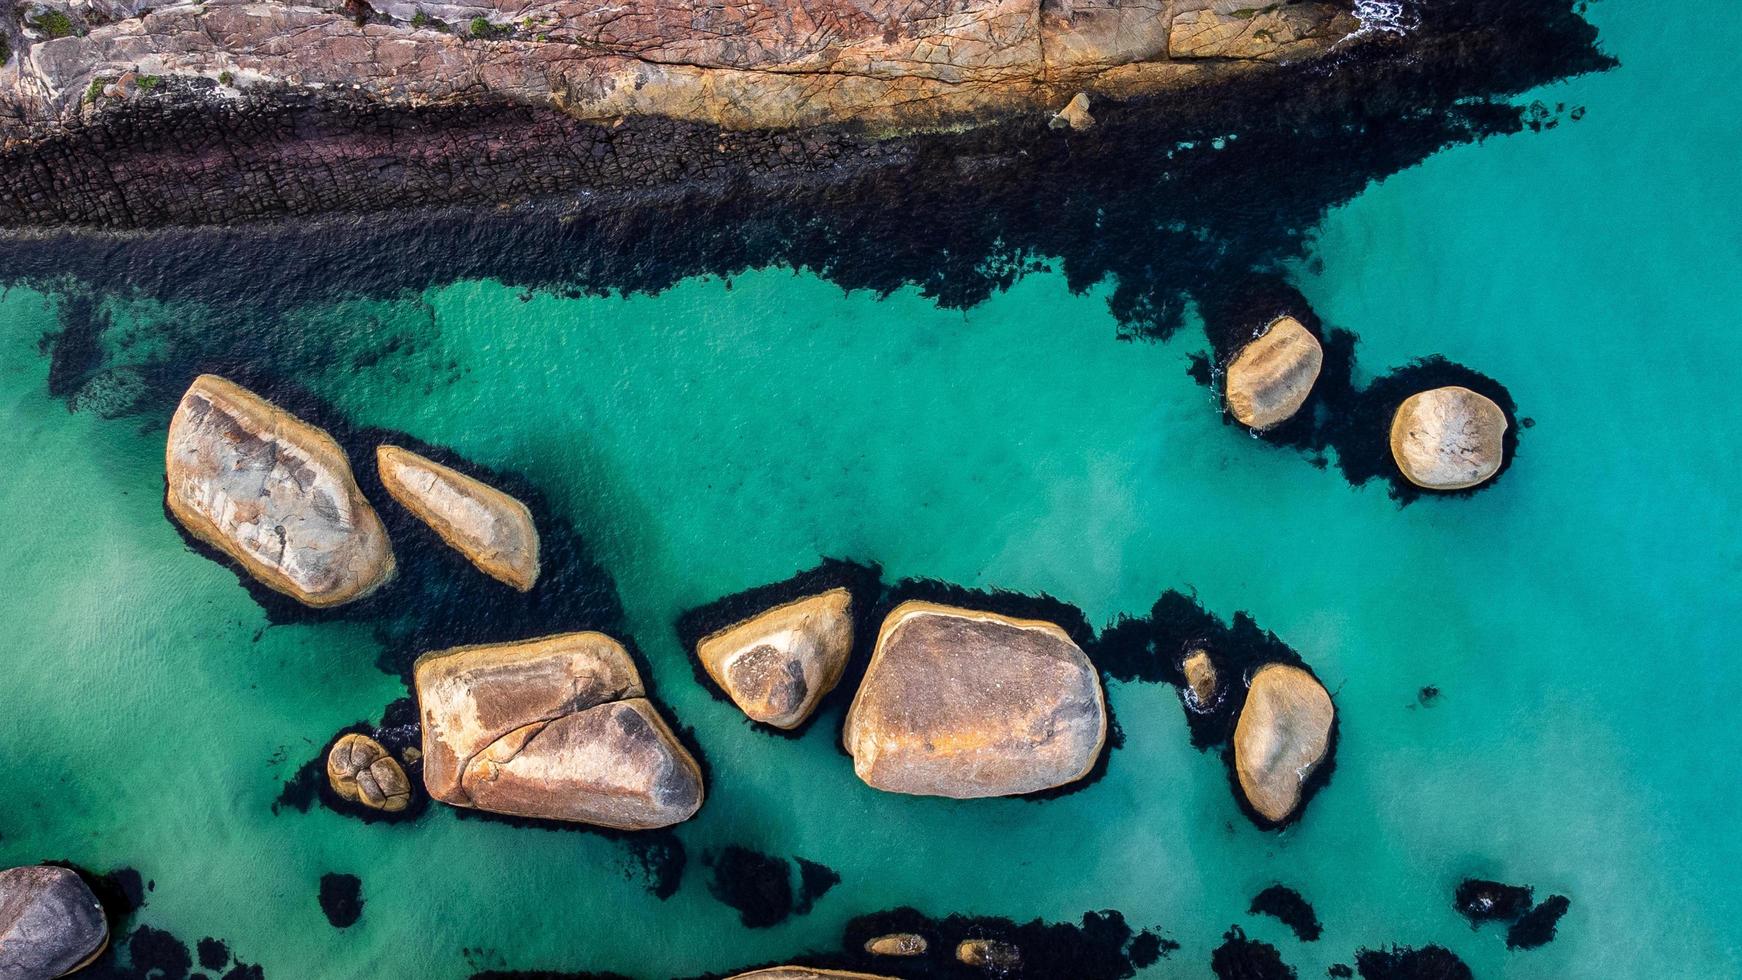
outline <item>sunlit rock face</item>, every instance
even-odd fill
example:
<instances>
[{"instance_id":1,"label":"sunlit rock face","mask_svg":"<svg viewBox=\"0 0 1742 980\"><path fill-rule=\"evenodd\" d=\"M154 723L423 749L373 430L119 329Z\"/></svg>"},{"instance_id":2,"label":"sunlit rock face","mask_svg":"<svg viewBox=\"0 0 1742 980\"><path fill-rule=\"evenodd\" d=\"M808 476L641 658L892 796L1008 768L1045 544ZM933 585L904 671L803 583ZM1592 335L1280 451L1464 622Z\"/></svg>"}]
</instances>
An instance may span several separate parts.
<instances>
[{"instance_id":1,"label":"sunlit rock face","mask_svg":"<svg viewBox=\"0 0 1742 980\"><path fill-rule=\"evenodd\" d=\"M700 808L704 795L701 769L650 702L638 672L623 646L605 635L586 631L515 643L456 648L423 655L413 669L423 728L423 778L432 797L445 803L517 816L585 823L627 830L654 829L685 821Z\"/></svg>"},{"instance_id":2,"label":"sunlit rock face","mask_svg":"<svg viewBox=\"0 0 1742 980\"><path fill-rule=\"evenodd\" d=\"M1291 419L1301 408L1309 396L1322 368L1323 350L1319 340L1294 317L1284 316L1270 324L1263 333L1242 347L1227 367L1225 395L1229 410L1240 423L1254 429L1266 429Z\"/></svg>"},{"instance_id":3,"label":"sunlit rock face","mask_svg":"<svg viewBox=\"0 0 1742 980\"><path fill-rule=\"evenodd\" d=\"M0 870L0 980L49 980L71 974L92 962L106 947L110 937L103 909L91 890L74 871L54 866L32 866Z\"/></svg>"},{"instance_id":4,"label":"sunlit rock face","mask_svg":"<svg viewBox=\"0 0 1742 980\"><path fill-rule=\"evenodd\" d=\"M377 448L378 471L384 488L399 502L435 531L450 546L461 553L482 572L522 592L532 589L539 574L539 537L529 509L521 501L478 480L403 448L386 445Z\"/></svg>"},{"instance_id":5,"label":"sunlit rock face","mask_svg":"<svg viewBox=\"0 0 1742 980\"><path fill-rule=\"evenodd\" d=\"M1481 485L1497 473L1504 461L1504 439L1509 423L1504 411L1492 399L1462 386L1449 386L1413 394L1397 408L1390 432L1390 450L1401 473L1414 485L1433 490L1459 490Z\"/></svg>"},{"instance_id":6,"label":"sunlit rock face","mask_svg":"<svg viewBox=\"0 0 1742 980\"><path fill-rule=\"evenodd\" d=\"M750 719L789 730L803 723L815 709L820 699L836 686L851 654L853 641L852 599L849 590L839 588L781 605L703 638L697 645L697 655L709 675Z\"/></svg>"},{"instance_id":7,"label":"sunlit rock face","mask_svg":"<svg viewBox=\"0 0 1742 980\"><path fill-rule=\"evenodd\" d=\"M202 375L188 388L171 420L166 450L167 502L170 512L192 535L230 556L259 582L315 608L334 606L366 596L392 577L396 565L385 528L355 482L343 449L327 434L238 385L214 375Z\"/></svg>"},{"instance_id":8,"label":"sunlit rock face","mask_svg":"<svg viewBox=\"0 0 1742 980\"><path fill-rule=\"evenodd\" d=\"M1055 624L921 602L906 602L894 609L883 623L867 671L847 716L843 740L860 778L870 786L893 792L966 798L1025 794L1053 788L1083 778L1097 762L1106 738L1107 716L1099 675L1082 650Z\"/></svg>"},{"instance_id":9,"label":"sunlit rock face","mask_svg":"<svg viewBox=\"0 0 1742 980\"><path fill-rule=\"evenodd\" d=\"M326 762L326 773L330 788L340 797L373 809L393 813L405 810L411 801L411 785L403 769L379 742L365 735L350 732L337 740L329 751Z\"/></svg>"},{"instance_id":10,"label":"sunlit rock face","mask_svg":"<svg viewBox=\"0 0 1742 980\"><path fill-rule=\"evenodd\" d=\"M1293 816L1301 798L1303 784L1323 760L1328 749L1335 710L1329 695L1315 677L1298 667L1272 663L1254 672L1234 735L1235 767L1240 788L1254 811L1273 823L1281 823Z\"/></svg>"}]
</instances>

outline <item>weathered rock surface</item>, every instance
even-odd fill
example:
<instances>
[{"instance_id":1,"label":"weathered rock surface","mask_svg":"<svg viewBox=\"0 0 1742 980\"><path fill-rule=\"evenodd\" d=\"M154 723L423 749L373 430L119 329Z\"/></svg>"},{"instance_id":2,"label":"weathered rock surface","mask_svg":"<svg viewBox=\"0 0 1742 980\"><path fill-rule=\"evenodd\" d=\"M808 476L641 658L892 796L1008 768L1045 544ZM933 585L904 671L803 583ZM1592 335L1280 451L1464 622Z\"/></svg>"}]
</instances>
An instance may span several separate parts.
<instances>
[{"instance_id":1,"label":"weathered rock surface","mask_svg":"<svg viewBox=\"0 0 1742 980\"><path fill-rule=\"evenodd\" d=\"M1226 373L1226 400L1230 411L1241 424L1261 431L1293 418L1309 396L1322 368L1323 350L1319 340L1294 317L1284 316L1271 323L1262 334L1242 347L1230 363Z\"/></svg>"},{"instance_id":2,"label":"weathered rock surface","mask_svg":"<svg viewBox=\"0 0 1742 980\"><path fill-rule=\"evenodd\" d=\"M873 787L893 792L970 798L1031 793L1070 783L1085 776L1097 761L1105 741L1107 723L1104 696L1096 668L1062 629L1052 623L1014 619L992 613L911 601L898 606L883 623L867 671L846 718L843 740L860 778Z\"/></svg>"},{"instance_id":3,"label":"weathered rock surface","mask_svg":"<svg viewBox=\"0 0 1742 980\"><path fill-rule=\"evenodd\" d=\"M1191 705L1200 709L1208 708L1217 701L1218 677L1214 664L1206 650L1198 649L1190 652L1182 663L1182 669L1187 685L1186 692Z\"/></svg>"},{"instance_id":4,"label":"weathered rock surface","mask_svg":"<svg viewBox=\"0 0 1742 980\"><path fill-rule=\"evenodd\" d=\"M1079 92L1056 114L1049 124L1052 129L1067 128L1075 130L1085 130L1093 127L1096 121L1090 111L1090 99L1086 93Z\"/></svg>"},{"instance_id":5,"label":"weathered rock surface","mask_svg":"<svg viewBox=\"0 0 1742 980\"><path fill-rule=\"evenodd\" d=\"M875 937L867 941L864 946L866 952L876 955L898 957L910 957L923 955L929 951L929 943L923 936L913 933L896 933Z\"/></svg>"},{"instance_id":6,"label":"weathered rock surface","mask_svg":"<svg viewBox=\"0 0 1742 980\"><path fill-rule=\"evenodd\" d=\"M1226 0L1096 0L1056 6L1029 0L778 0L765 4L734 0L675 6L655 0L603 5L563 0L382 0L367 7L365 21L339 0L272 3L232 0L162 5L107 1L114 9L81 20L75 36L37 40L17 55L17 71L0 73L0 127L29 128L76 115L93 80L114 80L127 73L211 80L215 98L234 98L241 90L347 88L384 103L413 104L458 100L551 105L586 120L648 115L713 123L731 129L798 127L841 122L908 128L1058 104L1079 88L1172 88L1201 81L1194 68L1221 75L1320 54L1356 30L1359 22L1334 0L1303 0L1256 13ZM150 88L128 97L153 98Z\"/></svg>"},{"instance_id":7,"label":"weathered rock surface","mask_svg":"<svg viewBox=\"0 0 1742 980\"><path fill-rule=\"evenodd\" d=\"M1269 821L1280 823L1292 815L1300 800L1302 785L1322 761L1328 748L1335 708L1322 685L1307 671L1285 664L1267 664L1254 673L1234 733L1236 775L1244 795L1252 808Z\"/></svg>"},{"instance_id":8,"label":"weathered rock surface","mask_svg":"<svg viewBox=\"0 0 1742 980\"><path fill-rule=\"evenodd\" d=\"M736 975L727 980L897 980L888 977L863 973L797 966L779 966Z\"/></svg>"},{"instance_id":9,"label":"weathered rock surface","mask_svg":"<svg viewBox=\"0 0 1742 980\"><path fill-rule=\"evenodd\" d=\"M32 866L0 870L0 980L48 980L70 974L93 961L106 948L110 935L102 907L85 882L73 871L53 866Z\"/></svg>"},{"instance_id":10,"label":"weathered rock surface","mask_svg":"<svg viewBox=\"0 0 1742 980\"><path fill-rule=\"evenodd\" d=\"M522 592L531 590L539 574L539 537L529 509L519 500L480 481L400 447L384 445L376 449L380 479L390 494L484 573Z\"/></svg>"},{"instance_id":11,"label":"weathered rock surface","mask_svg":"<svg viewBox=\"0 0 1742 980\"><path fill-rule=\"evenodd\" d=\"M1449 386L1413 394L1397 408L1390 431L1391 452L1401 472L1413 484L1431 490L1456 490L1477 486L1494 476L1504 461L1504 438L1509 422L1499 405L1482 394L1460 386Z\"/></svg>"},{"instance_id":12,"label":"weathered rock surface","mask_svg":"<svg viewBox=\"0 0 1742 980\"><path fill-rule=\"evenodd\" d=\"M423 655L413 669L423 726L423 778L432 797L443 802L517 816L579 822L630 830L664 827L686 820L700 808L705 793L700 768L646 697L642 681L625 648L602 633L581 632L516 643L456 648Z\"/></svg>"},{"instance_id":13,"label":"weathered rock surface","mask_svg":"<svg viewBox=\"0 0 1742 980\"><path fill-rule=\"evenodd\" d=\"M193 536L231 556L259 581L312 607L328 607L359 599L390 579L396 566L385 529L354 481L345 453L330 436L236 384L214 375L201 375L185 393L171 421L166 449L167 501L171 513Z\"/></svg>"},{"instance_id":14,"label":"weathered rock surface","mask_svg":"<svg viewBox=\"0 0 1742 980\"><path fill-rule=\"evenodd\" d=\"M348 733L335 742L326 759L326 774L332 790L342 798L384 812L401 812L409 805L411 798L410 782L401 766L380 743L365 735Z\"/></svg>"},{"instance_id":15,"label":"weathered rock surface","mask_svg":"<svg viewBox=\"0 0 1742 980\"><path fill-rule=\"evenodd\" d=\"M1020 949L1007 943L988 939L970 939L959 942L956 951L956 957L962 964L993 972L1003 972L1013 970L1021 965Z\"/></svg>"},{"instance_id":16,"label":"weathered rock surface","mask_svg":"<svg viewBox=\"0 0 1742 980\"><path fill-rule=\"evenodd\" d=\"M707 636L698 642L696 653L707 672L745 714L756 721L785 729L795 728L809 717L822 697L836 686L851 654L853 637L852 600L849 590L840 587L782 605Z\"/></svg>"}]
</instances>

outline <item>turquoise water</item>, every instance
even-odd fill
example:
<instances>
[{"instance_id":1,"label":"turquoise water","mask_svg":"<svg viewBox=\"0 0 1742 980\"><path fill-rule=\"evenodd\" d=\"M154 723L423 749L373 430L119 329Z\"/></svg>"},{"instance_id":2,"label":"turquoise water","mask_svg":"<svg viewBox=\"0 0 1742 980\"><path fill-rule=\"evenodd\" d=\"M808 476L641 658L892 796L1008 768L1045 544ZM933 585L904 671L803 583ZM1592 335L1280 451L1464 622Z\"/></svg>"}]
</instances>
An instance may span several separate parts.
<instances>
[{"instance_id":1,"label":"turquoise water","mask_svg":"<svg viewBox=\"0 0 1742 980\"><path fill-rule=\"evenodd\" d=\"M0 513L9 516L8 587L0 592L6 703L0 715L0 864L64 857L90 867L136 866L157 885L139 919L187 938L218 935L270 977L460 977L487 967L614 970L642 978L701 973L834 946L848 917L889 907L1066 920L1107 907L1182 944L1142 976L1200 976L1230 923L1277 947L1305 978L1378 943L1448 945L1482 977L1710 977L1742 975L1736 758L1742 739L1728 715L1741 574L1739 352L1722 331L1742 299L1742 133L1727 68L1742 28L1690 11L1612 0L1589 13L1623 67L1534 95L1590 108L1578 123L1443 152L1329 214L1294 278L1327 323L1355 331L1366 375L1436 352L1502 379L1533 424L1502 483L1474 497L1405 506L1220 424L1213 396L1185 375L1197 330L1160 344L1118 342L1102 286L1076 296L1047 272L962 313L904 291L882 299L783 268L684 283L657 296L561 298L470 280L395 299L295 311L290 326L364 348L389 331L408 338L395 354L359 368L310 348L304 382L356 423L398 429L532 479L596 549L672 715L694 729L712 767L707 806L677 832L693 858L684 886L666 902L650 897L618 842L460 819L440 808L409 826L365 825L321 809L272 814L281 783L336 730L401 695L366 627L336 623L271 626L229 571L188 551L161 509L162 419L104 419L49 397L41 338L67 297L15 287L0 300ZM833 746L837 717L794 742L758 734L696 684L672 626L680 611L813 565L824 555L882 562L886 573L1057 595L1102 625L1180 587L1222 617L1244 609L1302 653L1337 696L1343 737L1333 780L1286 833L1260 833L1235 809L1219 759L1193 750L1173 690L1115 682L1109 692L1127 741L1091 789L1050 802L916 800L869 791ZM808 915L753 932L706 892L698 855L731 842L826 863L844 879ZM1449 905L1453 886L1467 874L1527 883L1574 901L1552 945L1508 953L1500 929L1473 933ZM1326 924L1323 941L1304 944L1245 905L1273 880L1299 888ZM368 904L357 927L333 930L314 899L326 871L357 873ZM110 300L117 322L145 337L166 323L206 325L212 311ZM1432 707L1415 706L1424 684L1445 692Z\"/></svg>"}]
</instances>

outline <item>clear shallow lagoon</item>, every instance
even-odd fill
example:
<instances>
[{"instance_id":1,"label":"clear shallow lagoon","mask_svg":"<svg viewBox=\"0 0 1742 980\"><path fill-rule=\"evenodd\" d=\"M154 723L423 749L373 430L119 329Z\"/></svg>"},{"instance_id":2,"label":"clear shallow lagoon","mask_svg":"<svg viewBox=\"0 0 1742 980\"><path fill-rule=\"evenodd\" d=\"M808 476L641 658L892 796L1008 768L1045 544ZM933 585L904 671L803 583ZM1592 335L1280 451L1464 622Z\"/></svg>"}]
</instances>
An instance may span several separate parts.
<instances>
[{"instance_id":1,"label":"clear shallow lagoon","mask_svg":"<svg viewBox=\"0 0 1742 980\"><path fill-rule=\"evenodd\" d=\"M1310 978L1365 945L1443 943L1485 977L1716 977L1742 974L1739 730L1729 713L1742 577L1740 351L1723 332L1742 299L1742 132L1729 67L1742 27L1636 0L1609 0L1589 12L1623 67L1533 95L1590 109L1576 124L1443 152L1329 214L1295 280L1328 324L1356 332L1363 375L1436 352L1503 380L1532 426L1503 481L1473 498L1395 505L1378 482L1362 487L1221 424L1212 395L1185 375L1203 337L1190 328L1162 344L1119 342L1101 288L1072 296L1060 275L1040 272L964 314L904 291L882 299L783 268L684 283L657 296L571 298L470 281L400 298L295 311L277 329L308 337L306 385L359 424L394 428L536 482L610 572L670 714L695 729L712 771L707 806L678 832L692 858L682 889L665 902L649 895L624 847L604 838L460 820L441 807L409 826L364 825L319 808L272 814L281 783L340 726L375 715L404 688L375 667L377 643L365 625L269 625L230 571L188 551L161 508L163 418L107 420L49 396L41 338L66 296L14 287L0 301L0 511L10 517L7 588L1 590L0 865L62 857L98 869L130 864L157 884L138 920L191 939L218 935L270 977L461 977L491 967L616 971L651 978L719 970L834 946L848 917L890 907L1064 920L1109 907L1183 945L1143 976L1207 976L1209 952L1236 922ZM1059 596L1102 625L1180 587L1223 618L1243 609L1298 650L1335 693L1343 724L1335 778L1284 834L1258 832L1235 809L1220 760L1192 749L1171 687L1114 683L1110 695L1127 742L1091 789L1050 802L913 800L865 789L833 746L838 716L793 742L755 732L697 685L672 625L681 610L792 574L826 555L882 562L887 580L917 576ZM844 879L809 914L754 932L707 892L701 854L730 843L826 863ZM1500 928L1473 933L1449 905L1456 881L1473 873L1572 897L1557 942L1533 952L1506 952ZM1274 880L1301 890L1326 926L1323 940L1305 944L1245 906ZM115 302L110 340L203 321L209 310ZM320 875L358 874L367 904L360 924L336 931L315 902ZM405 342L357 365L387 331ZM1432 708L1413 706L1427 683L1444 691Z\"/></svg>"}]
</instances>

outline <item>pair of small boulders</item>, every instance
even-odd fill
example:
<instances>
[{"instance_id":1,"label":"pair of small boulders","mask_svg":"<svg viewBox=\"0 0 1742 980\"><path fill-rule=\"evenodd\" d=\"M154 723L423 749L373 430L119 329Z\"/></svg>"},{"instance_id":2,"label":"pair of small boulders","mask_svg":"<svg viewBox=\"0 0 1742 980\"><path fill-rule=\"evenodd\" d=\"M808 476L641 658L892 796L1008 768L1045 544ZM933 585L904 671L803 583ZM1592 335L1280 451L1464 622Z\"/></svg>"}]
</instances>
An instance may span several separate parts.
<instances>
[{"instance_id":1,"label":"pair of small boulders","mask_svg":"<svg viewBox=\"0 0 1742 980\"><path fill-rule=\"evenodd\" d=\"M32 866L0 870L0 980L46 980L66 976L91 964L103 953L109 943L109 928L100 902L76 872L55 866Z\"/></svg>"},{"instance_id":2,"label":"pair of small boulders","mask_svg":"<svg viewBox=\"0 0 1742 980\"><path fill-rule=\"evenodd\" d=\"M1429 490L1450 491L1479 486L1497 473L1504 460L1504 437L1509 424L1504 412L1492 399L1462 386L1448 386L1416 393L1405 400L1394 413L1390 430L1390 451L1401 474L1413 484ZM1242 424L1260 432L1292 419L1309 397L1324 364L1321 342L1293 316L1283 316L1269 324L1261 334L1240 348L1225 370L1225 399L1230 413Z\"/></svg>"},{"instance_id":3,"label":"pair of small boulders","mask_svg":"<svg viewBox=\"0 0 1742 980\"><path fill-rule=\"evenodd\" d=\"M172 419L166 447L167 502L170 512L196 538L228 555L261 583L312 607L332 607L367 596L392 578L396 564L386 529L356 483L344 451L326 432L301 420L250 391L216 375L202 375L186 391ZM407 450L385 444L377 449L378 474L390 494L483 572L523 592L531 588L539 574L538 537L529 511L522 502L481 482Z\"/></svg>"},{"instance_id":4,"label":"pair of small boulders","mask_svg":"<svg viewBox=\"0 0 1742 980\"><path fill-rule=\"evenodd\" d=\"M1258 668L1251 676L1234 732L1234 769L1241 792L1251 809L1271 824L1280 824L1292 817L1299 806L1305 784L1328 754L1335 710L1329 694L1310 672L1295 666L1271 662ZM1189 710L1201 713L1212 711L1223 701L1219 675L1209 651L1200 647L1191 649L1180 664L1185 681L1181 696Z\"/></svg>"},{"instance_id":5,"label":"pair of small boulders","mask_svg":"<svg viewBox=\"0 0 1742 980\"><path fill-rule=\"evenodd\" d=\"M1082 650L1055 624L910 600L893 609L883 623L863 679L848 711L842 738L860 778L872 787L894 792L964 798L1028 794L1073 782L1091 771L1105 743L1107 716L1099 675ZM707 672L749 718L783 728L800 725L838 682L851 655L853 639L852 597L846 589L835 589L779 606L702 638L695 651Z\"/></svg>"}]
</instances>

